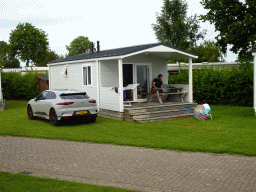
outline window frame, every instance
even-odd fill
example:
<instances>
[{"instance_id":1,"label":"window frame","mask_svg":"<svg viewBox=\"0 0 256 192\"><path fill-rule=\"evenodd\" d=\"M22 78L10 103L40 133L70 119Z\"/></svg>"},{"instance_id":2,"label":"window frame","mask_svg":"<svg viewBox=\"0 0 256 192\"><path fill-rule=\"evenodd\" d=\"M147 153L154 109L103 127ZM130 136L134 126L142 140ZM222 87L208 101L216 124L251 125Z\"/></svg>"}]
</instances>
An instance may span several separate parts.
<instances>
[{"instance_id":1,"label":"window frame","mask_svg":"<svg viewBox=\"0 0 256 192\"><path fill-rule=\"evenodd\" d=\"M82 67L82 85L85 86L93 86L93 80L92 82L93 77L92 70L92 64L83 64ZM90 84L88 84L89 80L88 73L88 67L90 67ZM84 75L84 68L86 68L86 85L84 79L85 78Z\"/></svg>"},{"instance_id":2,"label":"window frame","mask_svg":"<svg viewBox=\"0 0 256 192\"><path fill-rule=\"evenodd\" d=\"M62 68L61 75L68 76L68 72L67 71L68 65L66 65Z\"/></svg>"}]
</instances>

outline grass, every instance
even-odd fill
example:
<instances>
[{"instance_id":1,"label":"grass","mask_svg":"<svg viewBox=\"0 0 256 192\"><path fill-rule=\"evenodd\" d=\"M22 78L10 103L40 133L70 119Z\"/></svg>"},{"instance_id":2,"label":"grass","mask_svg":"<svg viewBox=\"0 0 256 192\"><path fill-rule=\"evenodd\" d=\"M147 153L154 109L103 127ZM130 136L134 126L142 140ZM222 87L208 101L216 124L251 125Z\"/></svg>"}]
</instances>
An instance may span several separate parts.
<instances>
[{"instance_id":1,"label":"grass","mask_svg":"<svg viewBox=\"0 0 256 192\"><path fill-rule=\"evenodd\" d=\"M32 192L36 191L39 192L43 192L48 191L46 192L68 191L77 191L96 192L94 191L101 192L127 192L131 190L120 189L111 187L109 187L92 185L74 182L52 179L35 177L27 175L14 174L5 172L0 172L0 191L21 192L25 191L27 192L31 191Z\"/></svg>"},{"instance_id":2,"label":"grass","mask_svg":"<svg viewBox=\"0 0 256 192\"><path fill-rule=\"evenodd\" d=\"M111 119L98 117L96 123L92 124L88 123L70 123L55 127L51 126L49 122L45 120L28 120L26 112L26 107L27 101L8 101L6 105L6 110L0 113L0 135L22 136L29 137L75 141L99 143L107 143L111 144L135 146L185 151L208 152L220 153L239 154L250 156L256 156L256 130L255 126L256 118L252 107L245 107L225 106L211 105L212 110L213 120L200 121L193 118L168 121L145 123L134 123Z\"/></svg>"}]
</instances>

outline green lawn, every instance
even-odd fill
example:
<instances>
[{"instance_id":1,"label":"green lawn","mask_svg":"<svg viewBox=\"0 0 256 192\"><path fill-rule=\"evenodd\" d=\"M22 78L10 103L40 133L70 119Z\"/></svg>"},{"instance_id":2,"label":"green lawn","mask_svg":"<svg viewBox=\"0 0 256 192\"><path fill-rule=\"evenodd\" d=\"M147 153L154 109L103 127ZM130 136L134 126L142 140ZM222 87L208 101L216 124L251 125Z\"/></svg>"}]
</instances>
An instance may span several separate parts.
<instances>
[{"instance_id":1,"label":"green lawn","mask_svg":"<svg viewBox=\"0 0 256 192\"><path fill-rule=\"evenodd\" d=\"M76 141L100 143L107 143L121 145L137 146L177 150L184 151L211 152L219 153L240 154L251 156L256 156L256 118L252 107L245 107L225 106L211 105L212 110L213 120L200 121L193 118L168 121L145 123L134 123L111 119L98 117L96 123L92 124L88 123L78 123L74 124L70 123L55 127L51 126L49 122L44 120L28 120L26 112L26 107L27 101L7 101L6 110L0 113L0 135L6 135L32 137Z\"/></svg>"},{"instance_id":2,"label":"green lawn","mask_svg":"<svg viewBox=\"0 0 256 192\"><path fill-rule=\"evenodd\" d=\"M46 192L69 191L77 191L96 192L94 191L101 192L127 192L131 190L128 190L110 187L106 187L87 184L78 183L74 182L51 179L35 177L26 175L14 174L9 173L5 172L0 172L0 191L17 192L21 192L25 191L27 192L31 191L32 192L36 191L39 192L43 192L48 191Z\"/></svg>"}]
</instances>

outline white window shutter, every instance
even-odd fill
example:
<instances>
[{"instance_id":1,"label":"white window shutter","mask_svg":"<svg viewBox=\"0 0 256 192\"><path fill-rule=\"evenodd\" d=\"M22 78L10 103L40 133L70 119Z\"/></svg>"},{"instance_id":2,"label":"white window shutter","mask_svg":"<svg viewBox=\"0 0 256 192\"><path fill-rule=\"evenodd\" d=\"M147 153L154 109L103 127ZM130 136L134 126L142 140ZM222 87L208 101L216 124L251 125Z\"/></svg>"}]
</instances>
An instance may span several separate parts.
<instances>
[{"instance_id":1,"label":"white window shutter","mask_svg":"<svg viewBox=\"0 0 256 192\"><path fill-rule=\"evenodd\" d=\"M67 66L65 66L62 71L61 74L61 75L65 75L67 72Z\"/></svg>"}]
</instances>

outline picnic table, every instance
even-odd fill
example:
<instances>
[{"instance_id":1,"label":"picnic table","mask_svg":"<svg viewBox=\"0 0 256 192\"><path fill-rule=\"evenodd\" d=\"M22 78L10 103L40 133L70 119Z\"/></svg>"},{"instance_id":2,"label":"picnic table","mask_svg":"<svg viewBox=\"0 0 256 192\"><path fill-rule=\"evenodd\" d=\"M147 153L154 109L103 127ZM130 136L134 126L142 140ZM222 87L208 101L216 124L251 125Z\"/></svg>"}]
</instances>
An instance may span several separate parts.
<instances>
[{"instance_id":1,"label":"picnic table","mask_svg":"<svg viewBox=\"0 0 256 192\"><path fill-rule=\"evenodd\" d=\"M183 102L185 101L183 100L182 96L185 93L180 91L184 88L179 88L171 87L170 85L166 85L168 86L166 87L168 91L169 92L165 92L164 93L163 88L151 88L151 89L146 102L148 102L150 100L151 96L156 96L159 102L162 103L162 101L160 97L158 96L168 95L167 99L168 99L170 95L175 95L179 96L179 97L182 103Z\"/></svg>"}]
</instances>

